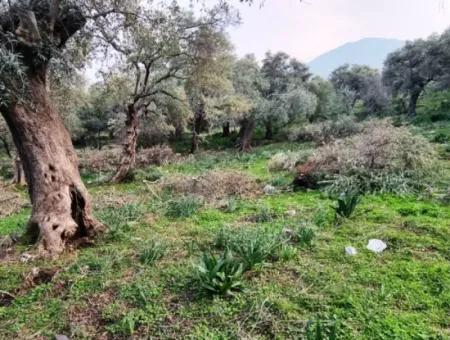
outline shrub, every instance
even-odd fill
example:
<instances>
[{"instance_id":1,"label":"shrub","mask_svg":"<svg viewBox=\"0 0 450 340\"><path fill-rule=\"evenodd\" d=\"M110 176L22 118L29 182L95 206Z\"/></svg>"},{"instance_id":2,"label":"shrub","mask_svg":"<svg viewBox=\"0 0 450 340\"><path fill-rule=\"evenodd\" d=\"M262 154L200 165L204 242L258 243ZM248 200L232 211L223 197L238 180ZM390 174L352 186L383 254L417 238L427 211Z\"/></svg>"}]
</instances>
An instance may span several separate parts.
<instances>
[{"instance_id":1,"label":"shrub","mask_svg":"<svg viewBox=\"0 0 450 340\"><path fill-rule=\"evenodd\" d=\"M211 294L223 295L228 296L232 295L237 291L243 290L243 281L242 277L243 273L243 264L235 260L231 253L227 250L222 256L218 257L212 254L204 253L199 264L195 268L195 276L194 278L205 291Z\"/></svg>"},{"instance_id":2,"label":"shrub","mask_svg":"<svg viewBox=\"0 0 450 340\"><path fill-rule=\"evenodd\" d=\"M364 130L365 124L357 122L355 118L351 116L343 116L335 120L328 120L323 122L306 125L299 129L291 130L288 134L288 138L290 141L313 142L320 144L324 144L340 138L345 138L360 133Z\"/></svg>"},{"instance_id":3,"label":"shrub","mask_svg":"<svg viewBox=\"0 0 450 340\"><path fill-rule=\"evenodd\" d=\"M185 196L170 200L167 203L166 212L166 216L174 218L186 218L191 216L195 214L204 203L198 198L193 196Z\"/></svg>"},{"instance_id":4,"label":"shrub","mask_svg":"<svg viewBox=\"0 0 450 340\"><path fill-rule=\"evenodd\" d=\"M436 152L433 146L423 137L414 135L405 127L394 127L389 120L377 120L369 123L362 133L327 145L317 150L306 163L298 167L299 175L296 182L301 184L303 178L308 176L317 182L330 185L335 193L346 191L350 188L355 191L364 192L378 192L385 191L399 193L409 192L429 183L436 171Z\"/></svg>"},{"instance_id":5,"label":"shrub","mask_svg":"<svg viewBox=\"0 0 450 340\"><path fill-rule=\"evenodd\" d=\"M269 160L268 165L268 169L273 172L280 171L294 171L297 164L303 162L307 160L311 153L309 150L301 152L292 152L290 151L276 154Z\"/></svg>"},{"instance_id":6,"label":"shrub","mask_svg":"<svg viewBox=\"0 0 450 340\"><path fill-rule=\"evenodd\" d=\"M167 252L167 247L166 245L161 243L154 240L151 240L144 246L140 253L139 258L140 262L143 264L148 265L152 265L158 260L162 258Z\"/></svg>"}]
</instances>

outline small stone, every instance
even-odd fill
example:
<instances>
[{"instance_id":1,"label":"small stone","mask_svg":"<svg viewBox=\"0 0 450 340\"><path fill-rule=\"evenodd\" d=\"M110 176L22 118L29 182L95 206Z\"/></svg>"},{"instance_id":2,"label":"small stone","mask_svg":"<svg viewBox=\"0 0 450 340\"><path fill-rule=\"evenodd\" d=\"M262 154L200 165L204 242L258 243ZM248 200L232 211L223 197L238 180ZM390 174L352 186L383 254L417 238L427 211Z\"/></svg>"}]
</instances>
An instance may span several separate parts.
<instances>
[{"instance_id":1,"label":"small stone","mask_svg":"<svg viewBox=\"0 0 450 340\"><path fill-rule=\"evenodd\" d=\"M70 340L67 336L63 335L55 335L55 340Z\"/></svg>"},{"instance_id":2,"label":"small stone","mask_svg":"<svg viewBox=\"0 0 450 340\"><path fill-rule=\"evenodd\" d=\"M369 250L376 253L380 253L384 251L387 247L386 243L378 239L372 239L368 241L367 249Z\"/></svg>"},{"instance_id":3,"label":"small stone","mask_svg":"<svg viewBox=\"0 0 450 340\"><path fill-rule=\"evenodd\" d=\"M26 263L33 259L35 257L32 255L27 253L23 253L20 258L20 260L22 263Z\"/></svg>"},{"instance_id":4,"label":"small stone","mask_svg":"<svg viewBox=\"0 0 450 340\"><path fill-rule=\"evenodd\" d=\"M297 214L296 210L288 210L286 213L287 215L291 217L295 217Z\"/></svg>"},{"instance_id":5,"label":"small stone","mask_svg":"<svg viewBox=\"0 0 450 340\"><path fill-rule=\"evenodd\" d=\"M274 186L270 185L266 185L263 190L266 195L272 195L277 193L277 189Z\"/></svg>"},{"instance_id":6,"label":"small stone","mask_svg":"<svg viewBox=\"0 0 450 340\"><path fill-rule=\"evenodd\" d=\"M356 249L357 248L355 248L351 246L347 246L346 248L345 246L345 251L347 255L352 256L358 255L356 254L358 253Z\"/></svg>"}]
</instances>

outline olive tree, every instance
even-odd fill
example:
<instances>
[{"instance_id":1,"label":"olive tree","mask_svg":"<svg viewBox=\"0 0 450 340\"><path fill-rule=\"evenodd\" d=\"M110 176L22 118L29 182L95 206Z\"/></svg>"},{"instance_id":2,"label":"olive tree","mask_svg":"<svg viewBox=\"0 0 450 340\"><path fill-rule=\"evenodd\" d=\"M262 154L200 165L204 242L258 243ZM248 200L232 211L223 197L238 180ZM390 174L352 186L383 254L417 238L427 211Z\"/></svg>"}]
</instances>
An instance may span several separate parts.
<instances>
[{"instance_id":1,"label":"olive tree","mask_svg":"<svg viewBox=\"0 0 450 340\"><path fill-rule=\"evenodd\" d=\"M377 70L364 65L350 65L346 64L334 70L330 78L330 80L337 92L345 99L349 111L353 112L356 104L359 100L364 106L364 114L378 113L385 109L387 105L387 95L382 83L380 74Z\"/></svg>"},{"instance_id":2,"label":"olive tree","mask_svg":"<svg viewBox=\"0 0 450 340\"><path fill-rule=\"evenodd\" d=\"M263 61L261 71L269 86L264 90L263 95L266 100L265 105L261 113L261 119L266 129L266 139L273 139L273 134L274 124L281 124L289 122L289 112L282 109L293 105L285 102L289 98L293 99L293 94L305 85L310 76L307 66L283 52L279 52L275 54L268 52Z\"/></svg>"},{"instance_id":3,"label":"olive tree","mask_svg":"<svg viewBox=\"0 0 450 340\"><path fill-rule=\"evenodd\" d=\"M406 43L404 47L390 54L385 61L383 72L383 82L391 91L394 96L399 96L406 97L408 101L408 115L412 117L416 116L416 108L419 99L428 84L433 81L438 80L442 73L442 64L439 62L442 50L441 49L439 37L433 36L428 39L420 39Z\"/></svg>"},{"instance_id":4,"label":"olive tree","mask_svg":"<svg viewBox=\"0 0 450 340\"><path fill-rule=\"evenodd\" d=\"M111 15L117 17L123 16L126 10L117 1L72 1L68 0L6 1L1 0L0 5L0 64L3 66L0 71L0 83L1 93L0 110L7 123L19 155L22 161L32 205L32 212L28 227L28 235L31 241L37 241L41 250L46 253L53 254L61 253L69 243L79 244L96 235L104 227L92 215L91 200L79 174L77 157L69 134L49 94L48 73L51 61L60 56L71 38L86 27L94 20Z\"/></svg>"}]
</instances>

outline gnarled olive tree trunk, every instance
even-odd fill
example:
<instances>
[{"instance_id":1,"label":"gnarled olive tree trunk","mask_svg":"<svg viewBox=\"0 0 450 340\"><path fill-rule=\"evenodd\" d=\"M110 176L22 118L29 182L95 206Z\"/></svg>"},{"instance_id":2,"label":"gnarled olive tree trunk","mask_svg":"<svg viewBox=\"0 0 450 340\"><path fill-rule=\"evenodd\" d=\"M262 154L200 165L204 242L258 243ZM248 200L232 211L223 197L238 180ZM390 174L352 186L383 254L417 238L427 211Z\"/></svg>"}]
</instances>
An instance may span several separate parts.
<instances>
[{"instance_id":1,"label":"gnarled olive tree trunk","mask_svg":"<svg viewBox=\"0 0 450 340\"><path fill-rule=\"evenodd\" d=\"M126 180L131 173L134 169L136 161L136 152L138 135L139 121L138 111L136 108L135 104L129 104L127 108L127 116L125 124L126 128L125 137L122 145L123 147L122 155L118 169L115 175L111 181L114 183L120 183Z\"/></svg>"},{"instance_id":2,"label":"gnarled olive tree trunk","mask_svg":"<svg viewBox=\"0 0 450 340\"><path fill-rule=\"evenodd\" d=\"M33 69L28 72L29 98L26 104L15 103L2 112L12 134L19 155L22 161L32 205L32 213L28 226L29 241L38 242L39 250L52 255L60 253L70 244L83 242L92 237L103 230L103 225L93 217L91 207L91 200L79 174L77 157L70 136L61 119L50 100L46 85L46 66L38 70Z\"/></svg>"},{"instance_id":3,"label":"gnarled olive tree trunk","mask_svg":"<svg viewBox=\"0 0 450 340\"><path fill-rule=\"evenodd\" d=\"M239 150L242 151L246 152L251 150L252 149L251 142L252 144L253 133L256 126L255 120L251 118L246 118L241 121L241 128L239 134Z\"/></svg>"}]
</instances>

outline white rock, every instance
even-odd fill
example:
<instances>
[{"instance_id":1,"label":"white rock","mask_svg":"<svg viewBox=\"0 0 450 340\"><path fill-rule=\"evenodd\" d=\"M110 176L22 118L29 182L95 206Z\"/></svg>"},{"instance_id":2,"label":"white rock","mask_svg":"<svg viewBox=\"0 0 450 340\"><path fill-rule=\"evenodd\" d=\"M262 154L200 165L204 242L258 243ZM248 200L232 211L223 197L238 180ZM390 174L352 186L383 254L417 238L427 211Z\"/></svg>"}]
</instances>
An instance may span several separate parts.
<instances>
[{"instance_id":1,"label":"white rock","mask_svg":"<svg viewBox=\"0 0 450 340\"><path fill-rule=\"evenodd\" d=\"M34 258L34 256L27 253L23 253L20 257L20 261L24 263L26 263Z\"/></svg>"},{"instance_id":2,"label":"white rock","mask_svg":"<svg viewBox=\"0 0 450 340\"><path fill-rule=\"evenodd\" d=\"M266 195L272 195L277 193L277 189L273 186L269 185L266 185L263 190Z\"/></svg>"},{"instance_id":3,"label":"white rock","mask_svg":"<svg viewBox=\"0 0 450 340\"><path fill-rule=\"evenodd\" d=\"M376 253L380 253L384 251L387 247L386 243L380 240L376 239L372 239L368 241L367 249Z\"/></svg>"},{"instance_id":4,"label":"white rock","mask_svg":"<svg viewBox=\"0 0 450 340\"><path fill-rule=\"evenodd\" d=\"M297 215L297 214L296 210L288 210L286 213L287 215L293 217Z\"/></svg>"},{"instance_id":5,"label":"white rock","mask_svg":"<svg viewBox=\"0 0 450 340\"><path fill-rule=\"evenodd\" d=\"M351 246L347 246L346 248L345 246L345 251L347 255L352 256L358 255L356 254L358 253L356 249L357 248L355 248Z\"/></svg>"}]
</instances>

